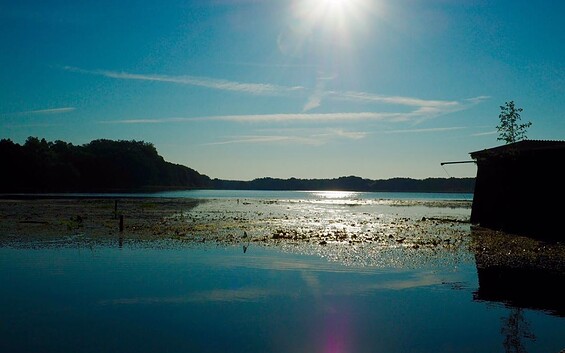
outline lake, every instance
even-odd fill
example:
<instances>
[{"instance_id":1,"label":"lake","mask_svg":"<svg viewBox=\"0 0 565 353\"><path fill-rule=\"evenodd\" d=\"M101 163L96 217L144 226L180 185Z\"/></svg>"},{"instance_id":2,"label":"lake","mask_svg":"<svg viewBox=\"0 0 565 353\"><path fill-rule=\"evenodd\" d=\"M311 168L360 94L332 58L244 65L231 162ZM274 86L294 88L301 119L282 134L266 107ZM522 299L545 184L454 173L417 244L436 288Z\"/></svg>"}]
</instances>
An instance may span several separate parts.
<instances>
[{"instance_id":1,"label":"lake","mask_svg":"<svg viewBox=\"0 0 565 353\"><path fill-rule=\"evenodd\" d=\"M43 196L72 197L141 197L174 198L218 199L265 199L288 200L322 200L329 199L352 200L472 200L474 194L470 193L433 193L411 192L369 192L347 191L305 191L283 190L225 190L203 189L195 189L193 190L165 191L161 192L133 193L73 193L39 194Z\"/></svg>"},{"instance_id":2,"label":"lake","mask_svg":"<svg viewBox=\"0 0 565 353\"><path fill-rule=\"evenodd\" d=\"M390 352L559 352L565 348L565 312L562 301L562 273L544 273L545 277L528 269L483 266L481 258L465 243L454 248L383 247L382 243L347 244L336 242L325 245L286 243L267 244L243 242L232 244L195 243L177 239L150 240L60 238L5 243L0 249L0 352ZM361 197L357 194L323 194L298 197L237 192L231 194L208 194L204 197L218 200L195 208L194 212L212 212L211 208L243 207L244 200L266 199L282 201L277 206L295 212L311 209L319 215L338 213L340 219L349 216L343 212L365 213L375 207L380 211L421 216L419 213L468 215L469 208L434 207L410 200L458 200L462 198L437 195L377 197ZM399 200L407 200L401 207L389 205ZM470 241L477 235L469 230ZM512 277L516 282L503 281Z\"/></svg>"}]
</instances>

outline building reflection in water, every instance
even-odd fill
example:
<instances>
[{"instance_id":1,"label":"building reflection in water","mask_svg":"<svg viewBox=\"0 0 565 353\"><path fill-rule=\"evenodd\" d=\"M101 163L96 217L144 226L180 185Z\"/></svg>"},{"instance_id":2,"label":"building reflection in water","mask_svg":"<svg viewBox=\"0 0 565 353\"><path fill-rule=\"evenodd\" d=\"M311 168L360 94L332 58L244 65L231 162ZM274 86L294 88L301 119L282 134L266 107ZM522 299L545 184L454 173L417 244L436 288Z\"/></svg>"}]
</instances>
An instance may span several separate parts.
<instances>
[{"instance_id":1,"label":"building reflection in water","mask_svg":"<svg viewBox=\"0 0 565 353\"><path fill-rule=\"evenodd\" d=\"M506 352L519 353L526 353L524 341L536 339L529 326L529 322L524 318L523 309L529 309L542 311L554 316L565 317L565 293L562 285L565 281L565 245L555 242L546 242L526 237L494 231L474 226L471 233L473 250L475 255L478 277L479 287L473 295L475 300L502 303L510 309L509 315L501 321L501 333L504 337L503 345Z\"/></svg>"},{"instance_id":2,"label":"building reflection in water","mask_svg":"<svg viewBox=\"0 0 565 353\"><path fill-rule=\"evenodd\" d=\"M546 242L536 239L483 229L479 227L473 227L472 233L472 242L475 255L478 276L479 288L474 294L474 300L500 302L512 308L518 308L540 310L556 316L565 317L565 291L562 285L565 281L565 245L557 242Z\"/></svg>"}]
</instances>

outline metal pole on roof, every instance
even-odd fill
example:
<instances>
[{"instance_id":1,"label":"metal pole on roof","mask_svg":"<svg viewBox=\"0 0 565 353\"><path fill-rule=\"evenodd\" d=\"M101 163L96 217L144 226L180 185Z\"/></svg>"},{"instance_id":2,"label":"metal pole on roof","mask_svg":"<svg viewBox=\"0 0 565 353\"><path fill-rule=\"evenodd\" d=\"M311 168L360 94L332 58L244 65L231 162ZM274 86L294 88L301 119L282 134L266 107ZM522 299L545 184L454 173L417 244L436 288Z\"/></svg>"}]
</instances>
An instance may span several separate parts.
<instances>
[{"instance_id":1,"label":"metal pole on roof","mask_svg":"<svg viewBox=\"0 0 565 353\"><path fill-rule=\"evenodd\" d=\"M440 164L448 176L451 177L447 170L445 169L444 165L451 164L457 164L472 163L476 163L476 161L472 160L470 161L459 161L441 162Z\"/></svg>"},{"instance_id":2,"label":"metal pole on roof","mask_svg":"<svg viewBox=\"0 0 565 353\"><path fill-rule=\"evenodd\" d=\"M442 162L440 163L442 166L448 164L454 164L471 163L475 163L477 162L473 160L471 161L456 161L446 162Z\"/></svg>"}]
</instances>

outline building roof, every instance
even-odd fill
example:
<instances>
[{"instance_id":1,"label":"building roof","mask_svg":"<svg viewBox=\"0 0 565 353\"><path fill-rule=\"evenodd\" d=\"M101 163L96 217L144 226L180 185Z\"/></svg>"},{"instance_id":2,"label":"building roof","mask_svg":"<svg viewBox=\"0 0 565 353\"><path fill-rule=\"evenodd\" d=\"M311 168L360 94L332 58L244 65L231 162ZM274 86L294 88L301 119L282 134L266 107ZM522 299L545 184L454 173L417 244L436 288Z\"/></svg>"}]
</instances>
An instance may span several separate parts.
<instances>
[{"instance_id":1,"label":"building roof","mask_svg":"<svg viewBox=\"0 0 565 353\"><path fill-rule=\"evenodd\" d=\"M560 150L565 151L565 141L559 140L524 140L495 147L472 152L469 153L473 159L484 157L500 156L510 152L516 153L517 152L533 151Z\"/></svg>"}]
</instances>

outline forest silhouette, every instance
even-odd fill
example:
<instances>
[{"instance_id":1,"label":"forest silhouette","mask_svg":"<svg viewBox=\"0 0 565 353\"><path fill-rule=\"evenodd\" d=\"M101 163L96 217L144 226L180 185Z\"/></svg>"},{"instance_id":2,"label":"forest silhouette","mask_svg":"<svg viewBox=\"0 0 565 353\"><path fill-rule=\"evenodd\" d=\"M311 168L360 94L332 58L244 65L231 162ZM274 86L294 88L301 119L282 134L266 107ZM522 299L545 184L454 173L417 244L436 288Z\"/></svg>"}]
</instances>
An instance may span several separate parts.
<instances>
[{"instance_id":1,"label":"forest silhouette","mask_svg":"<svg viewBox=\"0 0 565 353\"><path fill-rule=\"evenodd\" d=\"M201 188L205 189L290 190L338 190L361 191L416 192L467 192L471 194L474 190L475 178L428 178L424 179L396 178L381 180L372 180L354 176L347 176L331 179L282 179L267 177L246 181L214 179L186 166L165 161L151 142L98 139L82 145L76 145L58 140L52 142L29 136L22 146L7 139L0 140L0 161L3 171L0 175L0 193L88 192L139 192Z\"/></svg>"}]
</instances>

